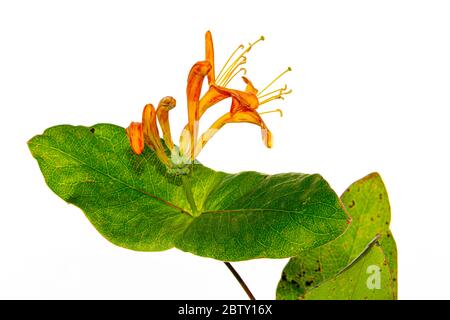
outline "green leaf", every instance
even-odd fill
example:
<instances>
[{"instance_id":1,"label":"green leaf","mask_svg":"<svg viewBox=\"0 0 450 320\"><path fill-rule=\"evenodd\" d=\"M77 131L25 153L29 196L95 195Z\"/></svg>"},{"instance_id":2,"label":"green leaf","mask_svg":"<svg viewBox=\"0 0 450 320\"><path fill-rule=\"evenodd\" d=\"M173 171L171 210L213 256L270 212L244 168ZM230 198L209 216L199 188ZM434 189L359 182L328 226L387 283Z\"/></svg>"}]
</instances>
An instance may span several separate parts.
<instances>
[{"instance_id":1,"label":"green leaf","mask_svg":"<svg viewBox=\"0 0 450 320\"><path fill-rule=\"evenodd\" d=\"M293 173L267 175L255 172L244 172L236 174L217 172L198 164L193 166L193 176L189 177L194 199L201 215L192 217L181 177L169 174L153 152L148 148L139 156L132 153L124 128L107 124L99 124L90 128L81 126L58 126L47 129L44 133L29 140L29 148L36 159L48 185L62 199L81 208L94 226L106 239L119 246L138 251L160 251L175 247L194 254L226 261L236 261L257 258L283 258L296 255L302 250L322 245L341 235L347 227L348 217L337 196L321 176Z\"/></svg>"},{"instance_id":2,"label":"green leaf","mask_svg":"<svg viewBox=\"0 0 450 320\"><path fill-rule=\"evenodd\" d=\"M395 242L389 229L390 217L390 207L387 192L380 176L375 172L350 185L341 197L343 202L352 218L352 222L349 229L339 238L323 246L304 252L300 255L291 259L283 271L277 290L277 299L297 299L303 296L309 297L308 291L333 277L346 268L365 251L369 243L376 237L380 238L378 242L386 255L389 270L392 275L392 298L396 300L397 292L397 254Z\"/></svg>"},{"instance_id":3,"label":"green leaf","mask_svg":"<svg viewBox=\"0 0 450 320\"><path fill-rule=\"evenodd\" d=\"M376 240L370 247L347 268L335 277L308 291L300 298L311 300L392 300L394 296L394 289L392 286L392 277L384 250Z\"/></svg>"}]
</instances>

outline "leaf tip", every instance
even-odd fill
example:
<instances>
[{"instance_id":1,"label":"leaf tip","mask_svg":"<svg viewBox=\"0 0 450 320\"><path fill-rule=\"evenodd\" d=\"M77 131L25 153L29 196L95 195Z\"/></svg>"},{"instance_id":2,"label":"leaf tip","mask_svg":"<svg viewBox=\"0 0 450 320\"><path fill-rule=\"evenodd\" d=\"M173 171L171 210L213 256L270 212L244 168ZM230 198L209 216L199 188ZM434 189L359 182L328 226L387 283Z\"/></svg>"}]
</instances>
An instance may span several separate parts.
<instances>
[{"instance_id":1,"label":"leaf tip","mask_svg":"<svg viewBox=\"0 0 450 320\"><path fill-rule=\"evenodd\" d=\"M363 178L361 179L364 180L377 179L381 179L381 175L377 172L375 172L377 171L373 172L367 175Z\"/></svg>"},{"instance_id":2,"label":"leaf tip","mask_svg":"<svg viewBox=\"0 0 450 320\"><path fill-rule=\"evenodd\" d=\"M33 150L34 142L37 136L35 136L31 138L27 141L26 142L27 145L31 153L33 153Z\"/></svg>"}]
</instances>

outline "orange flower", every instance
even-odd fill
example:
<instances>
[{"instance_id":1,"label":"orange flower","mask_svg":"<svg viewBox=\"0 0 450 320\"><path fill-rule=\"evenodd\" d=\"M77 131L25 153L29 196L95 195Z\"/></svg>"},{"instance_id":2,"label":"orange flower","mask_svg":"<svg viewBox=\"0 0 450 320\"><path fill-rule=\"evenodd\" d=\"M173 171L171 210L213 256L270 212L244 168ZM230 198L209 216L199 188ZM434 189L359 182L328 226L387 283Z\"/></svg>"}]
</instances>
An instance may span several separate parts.
<instances>
[{"instance_id":1,"label":"orange flower","mask_svg":"<svg viewBox=\"0 0 450 320\"><path fill-rule=\"evenodd\" d=\"M150 103L144 108L142 124L133 122L127 129L132 149L136 154L140 154L144 148L144 144L152 148L163 163L173 170L182 169L188 163L193 162L205 145L214 135L218 130L228 123L246 122L258 125L261 129L263 142L268 148L272 147L272 135L260 115L278 111L282 115L281 110L277 109L272 111L258 112L259 106L276 99L283 99L284 95L291 93L286 86L266 93L270 87L282 76L291 69L287 69L259 92L246 76L246 69L242 67L247 61L246 55L258 42L263 41L263 37L245 47L241 45L235 50L217 75L215 71L214 48L211 32L207 31L205 37L205 60L195 63L189 72L186 91L187 97L188 121L180 136L180 144L179 151L174 145L171 135L168 112L175 107L176 103L175 99L171 97L166 97L161 100L156 111ZM199 138L199 122L201 117L210 107L227 98L231 100L230 110L216 120ZM246 86L244 90L231 89L227 86L239 73L243 73L242 78ZM170 152L170 160L160 138L156 118L163 132L164 141ZM209 87L205 94L201 96L202 86L206 76Z\"/></svg>"},{"instance_id":2,"label":"orange flower","mask_svg":"<svg viewBox=\"0 0 450 320\"><path fill-rule=\"evenodd\" d=\"M255 124L261 127L262 139L267 148L272 148L272 135L260 115L272 112L278 112L282 115L279 109L263 112L256 111L261 105L276 99L283 99L283 96L292 92L287 90L287 86L264 94L279 78L292 69L289 68L278 76L263 89L259 92L248 78L244 76L241 77L246 85L245 91L233 89L227 87L233 78L240 73L246 74L246 69L240 66L245 64L247 59L246 54L259 42L264 40L264 36L245 47L241 45L234 51L217 76L215 74L214 47L211 33L208 31L205 36L205 51L206 61L197 63L205 65L207 62L211 66L206 72L208 79L209 89L204 95L198 103L197 120L201 117L206 110L215 104L227 98L231 98L232 100L230 111L221 117L197 140L197 131L192 135L191 141L197 141L196 145L189 148L194 151L190 159L195 159L205 145L219 129L228 123L239 122L245 122ZM232 57L237 56L232 62ZM199 82L204 80L197 79ZM239 55L236 54L241 51Z\"/></svg>"},{"instance_id":3,"label":"orange flower","mask_svg":"<svg viewBox=\"0 0 450 320\"><path fill-rule=\"evenodd\" d=\"M142 123L132 122L126 130L126 132L129 138L132 149L137 155L141 154L144 148L144 143L154 150L160 161L164 163L166 166L171 167L171 163L165 151L160 138L156 120L157 114L161 114L158 118L161 118L160 123L162 123L163 132L166 137L166 144L171 141L170 132L167 128L168 124L168 110L174 107L175 98L168 97L161 99L161 101L156 112L152 104L147 104L144 108L142 116ZM165 103L169 101L169 104Z\"/></svg>"}]
</instances>

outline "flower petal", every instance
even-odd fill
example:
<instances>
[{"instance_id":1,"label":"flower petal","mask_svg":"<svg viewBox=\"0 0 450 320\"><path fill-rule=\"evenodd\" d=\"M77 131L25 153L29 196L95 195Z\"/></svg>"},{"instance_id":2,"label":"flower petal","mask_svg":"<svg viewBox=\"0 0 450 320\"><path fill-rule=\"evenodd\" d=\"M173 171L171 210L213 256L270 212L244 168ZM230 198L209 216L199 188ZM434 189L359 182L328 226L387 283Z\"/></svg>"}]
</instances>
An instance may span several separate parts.
<instances>
[{"instance_id":1,"label":"flower petal","mask_svg":"<svg viewBox=\"0 0 450 320\"><path fill-rule=\"evenodd\" d=\"M199 112L200 118L208 108L221 101L229 97L231 97L231 92L230 94L229 89L219 87L215 85L210 85L209 89L208 90L202 97L199 103Z\"/></svg>"},{"instance_id":2,"label":"flower petal","mask_svg":"<svg viewBox=\"0 0 450 320\"><path fill-rule=\"evenodd\" d=\"M218 86L214 84L210 85L208 90L201 99L199 105L199 116L201 117L208 108L221 101L227 98L232 97L240 103L238 105L245 108L256 109L259 107L259 101L256 95L257 90L253 86L249 80L246 78L248 82L247 87L248 91L242 91ZM249 86L255 90L248 89ZM232 109L231 109L231 112L237 111Z\"/></svg>"},{"instance_id":3,"label":"flower petal","mask_svg":"<svg viewBox=\"0 0 450 320\"><path fill-rule=\"evenodd\" d=\"M208 83L210 84L215 82L215 74L214 53L214 49L212 35L210 31L207 31L205 35L205 55L206 61L207 61L211 64L211 68L208 73Z\"/></svg>"},{"instance_id":4,"label":"flower petal","mask_svg":"<svg viewBox=\"0 0 450 320\"><path fill-rule=\"evenodd\" d=\"M245 91L252 94L256 95L258 92L258 90L254 87L253 83L247 78L248 77L242 76L243 81L247 84Z\"/></svg>"},{"instance_id":5,"label":"flower petal","mask_svg":"<svg viewBox=\"0 0 450 320\"><path fill-rule=\"evenodd\" d=\"M272 138L272 134L257 111L250 109L245 110L241 109L241 110L232 115L230 122L243 122L255 124L261 127L261 132L263 141L266 147L271 148L273 143Z\"/></svg>"},{"instance_id":6,"label":"flower petal","mask_svg":"<svg viewBox=\"0 0 450 320\"><path fill-rule=\"evenodd\" d=\"M199 99L201 92L203 81L205 77L211 69L211 64L207 61L200 61L195 64L191 69L188 77L187 92L188 116L188 128L191 136L190 143L190 153L192 160L193 158L195 144L198 134L198 121L200 117L199 108ZM181 150L187 151L184 145L180 145Z\"/></svg>"},{"instance_id":7,"label":"flower petal","mask_svg":"<svg viewBox=\"0 0 450 320\"><path fill-rule=\"evenodd\" d=\"M159 133L156 121L156 112L152 104L147 104L144 108L142 118L142 122L144 142L154 150L161 161L169 167L170 163L160 139Z\"/></svg>"},{"instance_id":8,"label":"flower petal","mask_svg":"<svg viewBox=\"0 0 450 320\"><path fill-rule=\"evenodd\" d=\"M235 109L235 112L229 112L223 115L211 125L209 129L204 132L200 137L196 146L194 156L197 157L200 152L206 144L216 133L219 130L227 123L243 123L241 122L256 124L261 128L261 132L263 141L266 147L271 148L272 146L272 134L259 114L256 110L249 108L242 107L237 99L233 98L232 103L231 109Z\"/></svg>"},{"instance_id":9,"label":"flower petal","mask_svg":"<svg viewBox=\"0 0 450 320\"><path fill-rule=\"evenodd\" d=\"M174 144L172 139L171 134L169 119L169 111L176 106L176 101L173 97L167 96L160 100L156 113L160 126L162 130L165 143L170 150L174 149Z\"/></svg>"},{"instance_id":10,"label":"flower petal","mask_svg":"<svg viewBox=\"0 0 450 320\"><path fill-rule=\"evenodd\" d=\"M142 123L134 122L132 122L126 130L127 135L130 141L130 144L132 149L135 154L140 155L144 149L144 141L143 134Z\"/></svg>"},{"instance_id":11,"label":"flower petal","mask_svg":"<svg viewBox=\"0 0 450 320\"><path fill-rule=\"evenodd\" d=\"M248 92L232 89L225 88L216 86L216 90L223 94L227 94L237 100L239 106L243 108L246 108L256 110L259 106L259 101L256 95L250 92Z\"/></svg>"}]
</instances>

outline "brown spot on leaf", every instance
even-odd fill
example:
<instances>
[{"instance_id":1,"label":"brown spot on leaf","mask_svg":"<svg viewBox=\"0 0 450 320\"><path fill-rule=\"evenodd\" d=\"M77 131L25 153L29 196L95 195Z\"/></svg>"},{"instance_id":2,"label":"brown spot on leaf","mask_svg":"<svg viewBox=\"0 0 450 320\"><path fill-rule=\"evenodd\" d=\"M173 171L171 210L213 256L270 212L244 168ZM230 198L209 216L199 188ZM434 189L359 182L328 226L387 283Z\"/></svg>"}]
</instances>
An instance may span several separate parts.
<instances>
[{"instance_id":1,"label":"brown spot on leaf","mask_svg":"<svg viewBox=\"0 0 450 320\"><path fill-rule=\"evenodd\" d=\"M312 285L313 283L312 279L311 281L305 281L305 285L308 287Z\"/></svg>"}]
</instances>

